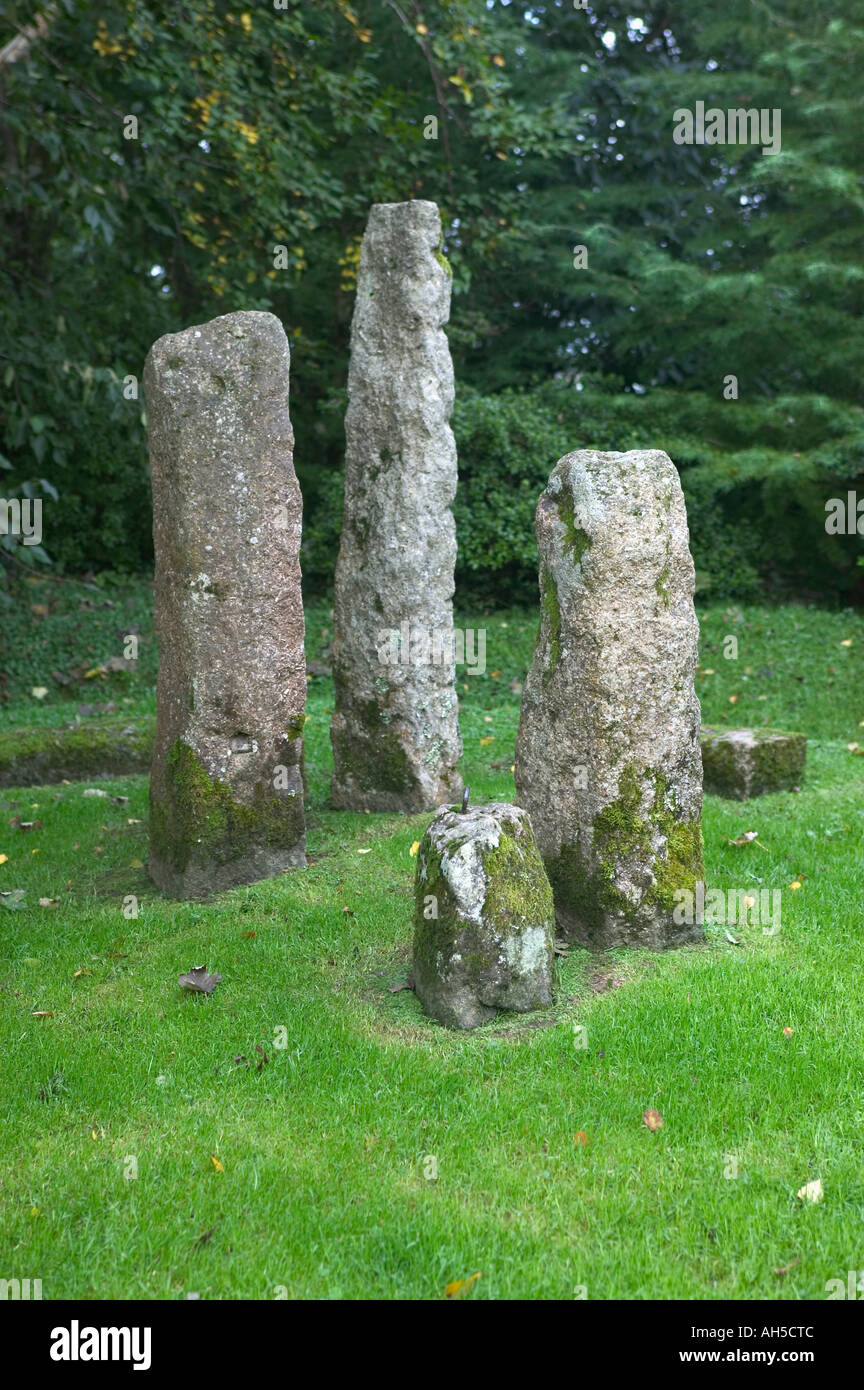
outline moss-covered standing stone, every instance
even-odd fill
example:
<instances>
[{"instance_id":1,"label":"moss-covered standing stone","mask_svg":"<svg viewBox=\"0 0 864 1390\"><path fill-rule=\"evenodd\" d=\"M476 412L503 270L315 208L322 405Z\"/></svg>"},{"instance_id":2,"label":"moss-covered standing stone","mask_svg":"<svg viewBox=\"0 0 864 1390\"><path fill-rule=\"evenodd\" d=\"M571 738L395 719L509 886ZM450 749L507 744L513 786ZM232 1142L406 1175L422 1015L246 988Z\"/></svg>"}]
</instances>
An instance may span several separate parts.
<instances>
[{"instance_id":1,"label":"moss-covered standing stone","mask_svg":"<svg viewBox=\"0 0 864 1390\"><path fill-rule=\"evenodd\" d=\"M701 936L700 924L680 927L673 922L676 889L694 889L702 879L700 712L694 684L699 630L693 604L694 576L683 495L676 470L666 454L656 450L612 454L583 449L560 459L537 506L536 529L540 561L541 618L538 640L525 685L517 744L515 776L519 800L528 810L553 889L558 926L566 935L596 950L621 945L665 948Z\"/></svg>"},{"instance_id":2,"label":"moss-covered standing stone","mask_svg":"<svg viewBox=\"0 0 864 1390\"><path fill-rule=\"evenodd\" d=\"M526 1012L551 1004L554 933L554 909L552 893L526 812L508 803L495 803L462 812L450 807L439 809L423 838L417 855L413 963L414 987L427 1013L447 1026L468 1029L493 1019L499 1009Z\"/></svg>"},{"instance_id":3,"label":"moss-covered standing stone","mask_svg":"<svg viewBox=\"0 0 864 1390\"><path fill-rule=\"evenodd\" d=\"M372 206L362 244L352 328L346 428L345 504L339 556L335 572L333 666L335 705L331 728L334 762L332 805L343 809L417 812L456 799L462 790L457 768L461 754L455 676L452 605L456 543L452 506L457 486L456 448L449 422L454 396L453 367L443 326L449 317L451 278L441 252L441 222L434 202L414 201Z\"/></svg>"},{"instance_id":4,"label":"moss-covered standing stone","mask_svg":"<svg viewBox=\"0 0 864 1390\"><path fill-rule=\"evenodd\" d=\"M156 738L150 790L150 873L162 891L179 898L198 898L305 863L302 759L306 685L299 555L302 501L293 465L293 434L288 411L290 352L284 328L272 314L241 311L157 340L148 356L144 372L154 507L155 621L160 653Z\"/></svg>"},{"instance_id":5,"label":"moss-covered standing stone","mask_svg":"<svg viewBox=\"0 0 864 1390\"><path fill-rule=\"evenodd\" d=\"M705 791L729 799L744 800L761 795L789 789L799 784L802 778L806 759L806 738L803 734L768 728L754 729L718 729L703 727L701 743Z\"/></svg>"}]
</instances>

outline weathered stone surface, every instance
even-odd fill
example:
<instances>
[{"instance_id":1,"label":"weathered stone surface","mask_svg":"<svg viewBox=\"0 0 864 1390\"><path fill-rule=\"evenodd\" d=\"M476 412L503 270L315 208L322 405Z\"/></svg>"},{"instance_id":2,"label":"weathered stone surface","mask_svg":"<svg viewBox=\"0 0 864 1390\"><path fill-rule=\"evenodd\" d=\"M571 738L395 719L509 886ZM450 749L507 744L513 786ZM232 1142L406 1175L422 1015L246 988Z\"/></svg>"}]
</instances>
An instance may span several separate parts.
<instances>
[{"instance_id":1,"label":"weathered stone surface","mask_svg":"<svg viewBox=\"0 0 864 1390\"><path fill-rule=\"evenodd\" d=\"M200 897L305 863L302 758L306 682L299 560L302 503L293 465L293 437L288 408L290 354L285 332L274 315L241 311L157 340L147 358L145 377L154 509L155 621L160 653L156 741L151 779L150 873L160 889L176 897Z\"/></svg>"},{"instance_id":2,"label":"weathered stone surface","mask_svg":"<svg viewBox=\"0 0 864 1390\"><path fill-rule=\"evenodd\" d=\"M335 574L333 668L336 703L330 731L334 755L333 806L348 809L419 811L458 797L461 785L457 770L461 749L456 698L452 603L456 542L452 508L457 482L456 446L448 423L454 396L452 365L443 326L449 317L450 275L440 251L441 227L435 203L413 201L372 207L362 246L352 330L347 412L345 502L340 552ZM401 643L402 632L410 634L407 649Z\"/></svg>"},{"instance_id":3,"label":"weathered stone surface","mask_svg":"<svg viewBox=\"0 0 864 1390\"><path fill-rule=\"evenodd\" d=\"M499 1009L525 1012L551 1004L554 933L554 909L552 893L526 812L508 803L495 803L462 812L450 807L439 809L421 842L417 857L413 970L415 990L427 1013L448 1026L467 1029L492 1019Z\"/></svg>"},{"instance_id":4,"label":"weathered stone surface","mask_svg":"<svg viewBox=\"0 0 864 1390\"><path fill-rule=\"evenodd\" d=\"M699 629L693 606L694 575L683 496L677 473L667 454L655 450L608 454L584 449L560 459L538 504L535 523L540 559L541 620L539 636L524 689L514 774L519 799L529 812L553 888L558 925L565 934L596 950L626 944L657 948L675 945L702 933L700 926L677 926L673 920L676 888L694 889L702 878L700 712L694 684Z\"/></svg>"},{"instance_id":5,"label":"weathered stone surface","mask_svg":"<svg viewBox=\"0 0 864 1390\"><path fill-rule=\"evenodd\" d=\"M756 729L718 729L703 727L701 737L701 747L705 791L725 798L742 800L777 791L786 790L801 783L806 757L806 738L803 734L766 728Z\"/></svg>"}]
</instances>

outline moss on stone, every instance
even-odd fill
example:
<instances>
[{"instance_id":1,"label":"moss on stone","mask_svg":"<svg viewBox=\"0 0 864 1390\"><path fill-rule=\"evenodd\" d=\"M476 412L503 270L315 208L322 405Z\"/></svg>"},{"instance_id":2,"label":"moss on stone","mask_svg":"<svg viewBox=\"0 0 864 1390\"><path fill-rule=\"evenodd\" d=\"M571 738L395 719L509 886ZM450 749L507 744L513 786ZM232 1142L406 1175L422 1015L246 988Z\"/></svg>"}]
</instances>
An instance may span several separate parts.
<instances>
[{"instance_id":1,"label":"moss on stone","mask_svg":"<svg viewBox=\"0 0 864 1390\"><path fill-rule=\"evenodd\" d=\"M558 514L565 528L565 538L575 560L580 564L585 554L590 547L592 542L590 534L576 524L574 505L572 496L565 491L558 500Z\"/></svg>"},{"instance_id":2,"label":"moss on stone","mask_svg":"<svg viewBox=\"0 0 864 1390\"><path fill-rule=\"evenodd\" d=\"M272 785L268 781L256 787L252 803L248 805L237 802L228 785L210 776L190 746L178 741L169 752L164 769L164 789L158 799L151 797L150 839L152 855L181 873L192 864L223 864L242 857L247 851L261 848L290 850L301 840L304 832L302 798L274 796Z\"/></svg>"},{"instance_id":3,"label":"moss on stone","mask_svg":"<svg viewBox=\"0 0 864 1390\"><path fill-rule=\"evenodd\" d=\"M544 566L541 572L541 608L546 620L549 660L544 675L544 680L548 680L554 672L560 660L561 652L561 614L556 582L550 569Z\"/></svg>"},{"instance_id":4,"label":"moss on stone","mask_svg":"<svg viewBox=\"0 0 864 1390\"><path fill-rule=\"evenodd\" d=\"M483 854L484 871L488 888L483 911L484 918L505 936L515 926L536 926L554 922L554 906L551 888L536 846L519 838L501 825L498 845Z\"/></svg>"},{"instance_id":5,"label":"moss on stone","mask_svg":"<svg viewBox=\"0 0 864 1390\"><path fill-rule=\"evenodd\" d=\"M153 753L155 721L148 717L84 723L68 728L35 727L12 729L0 734L0 787L45 785L65 780L72 781L110 776L122 776L149 771Z\"/></svg>"},{"instance_id":6,"label":"moss on stone","mask_svg":"<svg viewBox=\"0 0 864 1390\"><path fill-rule=\"evenodd\" d=\"M397 731L387 728L387 710L374 699L354 703L351 707L351 720L355 728L359 724L361 732L350 746L344 737L339 743L339 779L344 782L350 778L360 791L393 793L399 795L411 790L416 781L405 749Z\"/></svg>"},{"instance_id":7,"label":"moss on stone","mask_svg":"<svg viewBox=\"0 0 864 1390\"><path fill-rule=\"evenodd\" d=\"M670 604L669 591L670 569L667 562L663 567L655 583L655 589L665 608L669 608Z\"/></svg>"},{"instance_id":8,"label":"moss on stone","mask_svg":"<svg viewBox=\"0 0 864 1390\"><path fill-rule=\"evenodd\" d=\"M702 831L699 823L678 820L662 773L629 762L621 772L618 797L601 809L593 821L590 846L567 845L547 867L558 907L581 923L588 936L601 936L607 916L618 915L635 931L644 917L643 903L671 917L676 902L675 893L684 887L693 892L704 875ZM639 903L632 902L617 886L620 868L629 860L649 866L654 880ZM650 806L644 811L646 781L654 789ZM662 838L662 849L654 849L657 840Z\"/></svg>"}]
</instances>

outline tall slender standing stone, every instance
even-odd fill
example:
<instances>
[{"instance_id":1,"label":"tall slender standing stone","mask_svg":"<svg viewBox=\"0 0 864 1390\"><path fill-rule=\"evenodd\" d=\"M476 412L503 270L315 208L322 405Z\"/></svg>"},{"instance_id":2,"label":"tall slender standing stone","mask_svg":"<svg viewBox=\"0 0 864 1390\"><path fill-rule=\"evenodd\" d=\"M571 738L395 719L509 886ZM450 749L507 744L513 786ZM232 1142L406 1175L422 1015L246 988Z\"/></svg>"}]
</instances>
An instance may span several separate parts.
<instances>
[{"instance_id":1,"label":"tall slender standing stone","mask_svg":"<svg viewBox=\"0 0 864 1390\"><path fill-rule=\"evenodd\" d=\"M280 321L267 312L236 312L158 340L150 351L144 371L153 495L155 557L155 620L160 652L156 740L150 792L150 873L157 885L172 897L201 897L305 863L302 757L306 683L299 559L302 502L293 464L293 433L289 416L289 345Z\"/></svg>"},{"instance_id":2,"label":"tall slender standing stone","mask_svg":"<svg viewBox=\"0 0 864 1390\"><path fill-rule=\"evenodd\" d=\"M334 755L332 803L342 809L420 811L459 797L461 785L457 770L460 755L452 605L456 543L452 506L457 484L456 446L448 423L454 396L452 363L443 327L449 316L450 272L441 252L441 229L437 206L424 200L372 206L362 246L352 330L347 412L345 502L340 551L335 575L333 669L336 703L330 731Z\"/></svg>"},{"instance_id":3,"label":"tall slender standing stone","mask_svg":"<svg viewBox=\"0 0 864 1390\"><path fill-rule=\"evenodd\" d=\"M694 685L699 629L693 605L694 575L683 495L677 473L666 453L656 450L609 453L584 450L562 457L537 505L536 532L540 559L541 629L525 686L516 751L515 779L520 801L529 813L553 889L558 925L565 934L595 949L627 944L659 949L700 937L701 930L680 890L693 894L702 878L700 711Z\"/></svg>"}]
</instances>

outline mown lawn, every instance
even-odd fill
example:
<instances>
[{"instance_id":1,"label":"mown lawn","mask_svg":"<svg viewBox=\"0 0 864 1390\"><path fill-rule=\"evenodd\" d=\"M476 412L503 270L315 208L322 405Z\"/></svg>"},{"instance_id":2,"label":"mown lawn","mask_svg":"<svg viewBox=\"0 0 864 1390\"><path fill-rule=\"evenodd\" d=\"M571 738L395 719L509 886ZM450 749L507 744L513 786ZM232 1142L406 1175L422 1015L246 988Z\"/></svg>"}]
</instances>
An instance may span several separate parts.
<instances>
[{"instance_id":1,"label":"mown lawn","mask_svg":"<svg viewBox=\"0 0 864 1390\"><path fill-rule=\"evenodd\" d=\"M756 927L708 929L706 945L671 954L572 952L558 963L557 1006L543 1015L507 1016L471 1035L452 1034L426 1021L412 992L390 992L409 969L414 861L408 852L430 818L339 814L328 810L330 679L309 682L310 866L197 905L162 900L146 878L146 778L97 784L124 803L83 795L86 783L0 792L2 1097L0 1136L0 1277L42 1278L44 1298L441 1298L449 1282L482 1274L462 1295L475 1298L592 1298L825 1298L825 1283L864 1265L864 922L864 760L846 747L864 738L864 623L859 615L790 608L702 610L704 646L699 687L706 722L800 727L812 740L802 789L744 805L707 798L705 832L709 887L782 889L782 929L772 937ZM0 713L0 727L69 721L79 702L150 712L155 664L144 588L105 587L109 608L78 608L78 587L34 584L33 603L50 610L19 630L4 618L12 701ZM487 673L460 680L465 776L475 801L513 798L512 761L521 680L534 637L535 614L463 617L487 632ZM120 653L118 632L135 620L143 641L140 671L63 686L49 673ZM211 998L180 992L177 974L201 962L224 977ZM328 610L310 609L310 656L327 640ZM821 1178L822 1202L799 1201L797 1189ZM663 1114L664 1126L652 1134L641 1119L649 1106ZM754 828L764 848L727 843ZM723 658L726 635L738 636L738 660ZM573 1024L586 1026L588 1048L574 1048Z\"/></svg>"}]
</instances>

